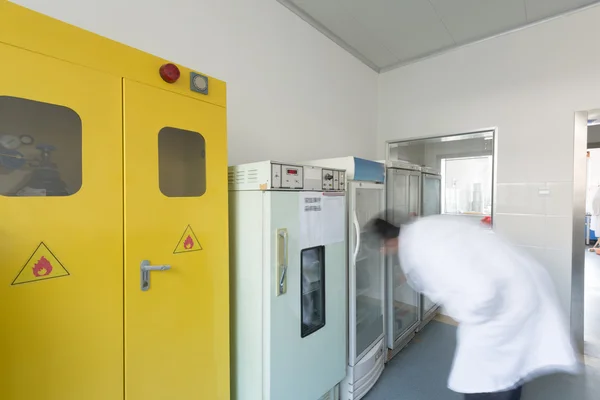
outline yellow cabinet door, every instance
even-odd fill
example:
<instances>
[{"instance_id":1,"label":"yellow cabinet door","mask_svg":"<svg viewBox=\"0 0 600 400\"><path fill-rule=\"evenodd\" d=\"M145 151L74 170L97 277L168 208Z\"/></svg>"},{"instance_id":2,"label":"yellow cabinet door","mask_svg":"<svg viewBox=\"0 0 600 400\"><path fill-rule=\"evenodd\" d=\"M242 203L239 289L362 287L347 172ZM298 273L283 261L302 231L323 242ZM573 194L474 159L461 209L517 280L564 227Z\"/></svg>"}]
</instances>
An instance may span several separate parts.
<instances>
[{"instance_id":1,"label":"yellow cabinet door","mask_svg":"<svg viewBox=\"0 0 600 400\"><path fill-rule=\"evenodd\" d=\"M225 109L196 99L126 80L123 85L124 117L125 241L125 400L162 400L167 399L190 400L229 400L229 317L226 120ZM151 267L145 282L142 264Z\"/></svg>"},{"instance_id":2,"label":"yellow cabinet door","mask_svg":"<svg viewBox=\"0 0 600 400\"><path fill-rule=\"evenodd\" d=\"M123 228L121 79L0 43L0 234L0 399L5 400L114 400L123 398Z\"/></svg>"}]
</instances>

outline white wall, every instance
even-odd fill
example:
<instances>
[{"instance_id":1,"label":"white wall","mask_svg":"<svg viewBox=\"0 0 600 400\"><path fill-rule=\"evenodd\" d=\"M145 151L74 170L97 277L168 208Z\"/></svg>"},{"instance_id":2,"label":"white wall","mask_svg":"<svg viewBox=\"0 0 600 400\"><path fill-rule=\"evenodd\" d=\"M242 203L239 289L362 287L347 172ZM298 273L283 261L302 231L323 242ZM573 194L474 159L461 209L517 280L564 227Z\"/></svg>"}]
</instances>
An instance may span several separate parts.
<instances>
[{"instance_id":1,"label":"white wall","mask_svg":"<svg viewBox=\"0 0 600 400\"><path fill-rule=\"evenodd\" d=\"M376 155L377 74L371 70L274 0L103 0L16 0L14 2L75 25L226 81L228 85L228 127L230 164L266 159L297 160L350 155L372 158Z\"/></svg>"},{"instance_id":2,"label":"white wall","mask_svg":"<svg viewBox=\"0 0 600 400\"><path fill-rule=\"evenodd\" d=\"M378 150L380 155L384 154L386 140L423 136L459 133L490 127L498 127L497 213L494 221L497 230L528 250L544 263L554 279L565 309L569 309L571 297L574 149L574 111L600 108L600 53L589 51L589 47L600 34L600 6L466 47L382 74L379 81L379 107ZM550 196L539 196L539 187L551 189Z\"/></svg>"}]
</instances>

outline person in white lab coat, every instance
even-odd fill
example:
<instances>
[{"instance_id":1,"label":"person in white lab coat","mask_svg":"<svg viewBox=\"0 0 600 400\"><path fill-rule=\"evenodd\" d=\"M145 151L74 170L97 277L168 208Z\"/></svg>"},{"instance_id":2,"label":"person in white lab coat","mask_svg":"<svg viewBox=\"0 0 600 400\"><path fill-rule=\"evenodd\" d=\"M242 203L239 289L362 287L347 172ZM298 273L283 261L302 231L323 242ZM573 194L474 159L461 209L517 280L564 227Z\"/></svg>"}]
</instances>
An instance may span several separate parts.
<instances>
[{"instance_id":1,"label":"person in white lab coat","mask_svg":"<svg viewBox=\"0 0 600 400\"><path fill-rule=\"evenodd\" d=\"M371 221L371 230L384 240L386 252L398 252L400 262L410 284L435 302L444 306L450 316L459 323L457 335L458 343L448 384L451 390L465 395L465 399L478 399L517 400L521 398L522 385L538 376L557 372L578 373L579 363L572 344L567 322L562 313L550 278L545 269L529 256L518 251L495 234L487 232L477 224L466 221L462 217L433 216L423 218L399 228L381 219Z\"/></svg>"}]
</instances>

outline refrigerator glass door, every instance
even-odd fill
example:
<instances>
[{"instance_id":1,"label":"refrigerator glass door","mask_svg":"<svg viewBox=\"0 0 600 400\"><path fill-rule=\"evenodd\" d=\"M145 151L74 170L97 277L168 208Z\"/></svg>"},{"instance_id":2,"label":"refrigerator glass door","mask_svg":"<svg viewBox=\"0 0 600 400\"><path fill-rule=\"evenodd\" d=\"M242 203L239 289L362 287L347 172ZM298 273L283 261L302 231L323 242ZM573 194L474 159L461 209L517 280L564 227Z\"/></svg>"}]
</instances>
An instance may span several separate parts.
<instances>
[{"instance_id":1,"label":"refrigerator glass door","mask_svg":"<svg viewBox=\"0 0 600 400\"><path fill-rule=\"evenodd\" d=\"M389 255L387 259L387 344L392 350L396 342L400 340L406 335L411 333L417 328L419 320L419 294L408 285L397 255ZM391 223L398 225L406 222L407 218L411 215L415 216L419 214L419 187L420 173L395 169L389 169L387 175L387 217Z\"/></svg>"},{"instance_id":2,"label":"refrigerator glass door","mask_svg":"<svg viewBox=\"0 0 600 400\"><path fill-rule=\"evenodd\" d=\"M436 215L441 213L441 177L438 175L431 175L423 174L422 201L422 215L427 216ZM426 297L423 295L423 316L426 316L434 310L437 305Z\"/></svg>"},{"instance_id":3,"label":"refrigerator glass door","mask_svg":"<svg viewBox=\"0 0 600 400\"><path fill-rule=\"evenodd\" d=\"M366 225L373 218L381 214L384 210L384 188L382 184L358 182L351 182L350 218L352 222L350 254L351 276L350 288L351 292L351 317L353 321L351 329L351 362L357 362L384 334L384 267L380 241L366 231Z\"/></svg>"},{"instance_id":4,"label":"refrigerator glass door","mask_svg":"<svg viewBox=\"0 0 600 400\"><path fill-rule=\"evenodd\" d=\"M427 175L423 174L423 192L422 211L422 215L425 216L436 215L441 213L441 178L436 175Z\"/></svg>"}]
</instances>

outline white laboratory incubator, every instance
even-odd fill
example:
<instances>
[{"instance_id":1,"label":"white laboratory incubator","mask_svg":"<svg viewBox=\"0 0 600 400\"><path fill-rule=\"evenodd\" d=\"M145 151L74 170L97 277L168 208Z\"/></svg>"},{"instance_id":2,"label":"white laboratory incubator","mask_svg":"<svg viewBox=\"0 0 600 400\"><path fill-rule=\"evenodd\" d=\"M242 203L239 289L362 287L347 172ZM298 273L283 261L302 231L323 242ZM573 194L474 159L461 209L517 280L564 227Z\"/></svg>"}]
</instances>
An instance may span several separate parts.
<instances>
[{"instance_id":1,"label":"white laboratory incubator","mask_svg":"<svg viewBox=\"0 0 600 400\"><path fill-rule=\"evenodd\" d=\"M385 303L384 274L384 258L380 250L381 242L365 230L368 222L374 217L381 216L384 211L385 201L384 181L385 177L385 165L381 163L354 157L344 157L331 159L310 161L309 164L346 170L346 189L348 196L348 253L349 301L348 305L349 319L348 365L346 377L340 386L340 399L345 400L358 400L364 397L377 381L383 371L386 359L385 348L384 307Z\"/></svg>"},{"instance_id":2,"label":"white laboratory incubator","mask_svg":"<svg viewBox=\"0 0 600 400\"><path fill-rule=\"evenodd\" d=\"M236 400L335 400L338 396L338 385L346 375L347 358L346 211L345 173L342 168L329 168L265 161L229 167L231 326L231 399Z\"/></svg>"}]
</instances>

